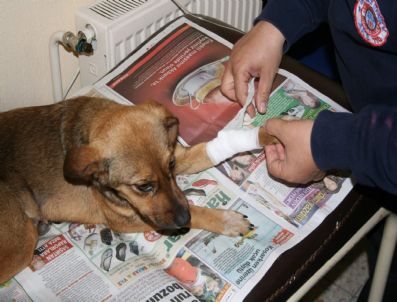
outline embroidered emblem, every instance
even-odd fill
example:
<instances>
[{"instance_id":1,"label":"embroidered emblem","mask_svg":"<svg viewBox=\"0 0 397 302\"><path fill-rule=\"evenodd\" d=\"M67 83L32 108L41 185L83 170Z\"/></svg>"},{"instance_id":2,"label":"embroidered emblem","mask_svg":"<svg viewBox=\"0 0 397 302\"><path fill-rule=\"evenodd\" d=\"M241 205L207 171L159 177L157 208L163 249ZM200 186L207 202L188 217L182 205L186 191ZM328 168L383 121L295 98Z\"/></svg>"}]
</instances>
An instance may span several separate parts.
<instances>
[{"instance_id":1,"label":"embroidered emblem","mask_svg":"<svg viewBox=\"0 0 397 302\"><path fill-rule=\"evenodd\" d=\"M354 9L354 15L355 25L358 32L362 39L371 45L377 47L381 46L385 44L389 35L389 32L376 0L357 0Z\"/></svg>"}]
</instances>

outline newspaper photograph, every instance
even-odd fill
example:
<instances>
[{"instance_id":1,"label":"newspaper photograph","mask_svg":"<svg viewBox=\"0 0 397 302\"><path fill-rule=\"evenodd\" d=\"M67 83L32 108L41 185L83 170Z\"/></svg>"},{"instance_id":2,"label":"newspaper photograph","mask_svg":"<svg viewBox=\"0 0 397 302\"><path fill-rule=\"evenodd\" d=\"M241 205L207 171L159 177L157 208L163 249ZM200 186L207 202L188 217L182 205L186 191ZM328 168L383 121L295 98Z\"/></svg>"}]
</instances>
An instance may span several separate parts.
<instances>
[{"instance_id":1,"label":"newspaper photograph","mask_svg":"<svg viewBox=\"0 0 397 302\"><path fill-rule=\"evenodd\" d=\"M149 99L154 100L162 104L180 119L180 135L183 140L190 145L209 140L215 137L218 131L222 129L236 114L241 107L237 104L224 97L220 90L221 78L230 52L230 48L210 37L201 31L187 24L183 24L169 33L166 38L156 45L105 85L110 88L129 101L135 104L139 104Z\"/></svg>"},{"instance_id":2,"label":"newspaper photograph","mask_svg":"<svg viewBox=\"0 0 397 302\"><path fill-rule=\"evenodd\" d=\"M317 228L322 222L340 203L353 187L352 179L337 175L329 175L321 181L304 186L292 186L276 181L268 174L265 154L259 149L237 155L208 170L192 175L177 175L177 183L191 204L203 207L235 210L247 216L253 226L251 231L238 237L231 237L194 229L167 235L155 231L126 234L114 232L105 225L89 225L66 222L41 224L40 238L30 265L12 279L0 286L0 301L171 301L242 301L262 278L281 254L296 245ZM220 94L220 82L232 45L217 35L182 17L166 27L92 87L86 94L93 96L104 96L122 104L137 105L147 100L157 101L169 109L180 121L180 144L191 145L213 139L221 129L250 128L261 127L269 118L313 119L322 110L342 111L346 110L290 72L280 69L273 84L266 114L262 115L251 110L255 80L250 81L249 98L243 108Z\"/></svg>"}]
</instances>

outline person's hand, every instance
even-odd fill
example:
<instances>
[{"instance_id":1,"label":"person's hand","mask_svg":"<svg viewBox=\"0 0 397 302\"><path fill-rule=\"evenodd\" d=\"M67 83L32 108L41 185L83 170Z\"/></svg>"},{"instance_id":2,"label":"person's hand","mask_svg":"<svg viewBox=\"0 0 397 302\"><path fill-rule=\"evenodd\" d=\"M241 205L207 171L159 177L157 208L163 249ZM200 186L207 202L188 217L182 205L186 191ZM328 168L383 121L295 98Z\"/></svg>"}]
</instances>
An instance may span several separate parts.
<instances>
[{"instance_id":1,"label":"person's hand","mask_svg":"<svg viewBox=\"0 0 397 302\"><path fill-rule=\"evenodd\" d=\"M221 90L227 97L244 105L248 94L248 83L252 77L259 78L259 83L255 95L255 102L257 110L261 113L265 112L274 77L279 67L281 61L283 45L285 40L281 32L269 22L265 21L260 21L245 35L235 44L225 70L222 81Z\"/></svg>"},{"instance_id":2,"label":"person's hand","mask_svg":"<svg viewBox=\"0 0 397 302\"><path fill-rule=\"evenodd\" d=\"M313 125L313 120L293 120L271 119L266 121L264 126L267 133L276 137L282 144L269 145L264 147L266 158L267 167L270 175L290 183L301 184L305 184L312 181L316 181L322 179L325 174L315 164L311 151L311 146L310 142Z\"/></svg>"}]
</instances>

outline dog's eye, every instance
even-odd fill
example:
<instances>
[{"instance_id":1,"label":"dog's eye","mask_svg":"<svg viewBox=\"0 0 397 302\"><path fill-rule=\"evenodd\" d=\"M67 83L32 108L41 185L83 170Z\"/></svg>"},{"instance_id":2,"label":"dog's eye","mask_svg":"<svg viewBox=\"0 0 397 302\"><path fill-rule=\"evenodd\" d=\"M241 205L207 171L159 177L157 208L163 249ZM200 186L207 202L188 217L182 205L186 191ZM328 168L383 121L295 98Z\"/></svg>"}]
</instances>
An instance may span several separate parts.
<instances>
[{"instance_id":1,"label":"dog's eye","mask_svg":"<svg viewBox=\"0 0 397 302\"><path fill-rule=\"evenodd\" d=\"M143 193L145 193L152 192L154 189L153 184L150 182L146 182L148 183L144 183L135 185L135 188L139 191Z\"/></svg>"}]
</instances>

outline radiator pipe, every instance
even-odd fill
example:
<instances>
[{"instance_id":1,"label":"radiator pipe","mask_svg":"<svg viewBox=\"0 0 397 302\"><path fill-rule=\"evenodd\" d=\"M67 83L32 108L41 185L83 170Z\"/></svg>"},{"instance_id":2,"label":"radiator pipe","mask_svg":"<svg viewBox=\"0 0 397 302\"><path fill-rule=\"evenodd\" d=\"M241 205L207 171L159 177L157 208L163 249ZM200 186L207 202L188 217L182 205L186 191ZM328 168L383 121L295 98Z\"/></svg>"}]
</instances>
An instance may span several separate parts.
<instances>
[{"instance_id":1,"label":"radiator pipe","mask_svg":"<svg viewBox=\"0 0 397 302\"><path fill-rule=\"evenodd\" d=\"M63 94L62 81L60 61L59 50L59 44L62 44L63 37L66 32L58 31L53 34L50 38L49 48L51 73L52 77L53 95L54 103L61 101L63 98Z\"/></svg>"},{"instance_id":2,"label":"radiator pipe","mask_svg":"<svg viewBox=\"0 0 397 302\"><path fill-rule=\"evenodd\" d=\"M69 31L63 35L62 44L68 49L72 50L75 54L77 56L81 55L82 54L92 54L93 50L93 44L92 44L94 40L90 41L87 38L85 32L81 31L78 32L77 36L73 33Z\"/></svg>"},{"instance_id":3,"label":"radiator pipe","mask_svg":"<svg viewBox=\"0 0 397 302\"><path fill-rule=\"evenodd\" d=\"M53 94L54 103L58 102L63 100L63 91L62 82L61 67L59 51L59 46L62 45L67 48L73 51L76 56L83 54L91 54L94 50L96 43L95 34L95 30L88 24L84 30L79 32L77 36L70 32L59 31L54 33L50 38L49 46L50 60L51 74L52 78Z\"/></svg>"}]
</instances>

